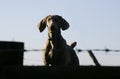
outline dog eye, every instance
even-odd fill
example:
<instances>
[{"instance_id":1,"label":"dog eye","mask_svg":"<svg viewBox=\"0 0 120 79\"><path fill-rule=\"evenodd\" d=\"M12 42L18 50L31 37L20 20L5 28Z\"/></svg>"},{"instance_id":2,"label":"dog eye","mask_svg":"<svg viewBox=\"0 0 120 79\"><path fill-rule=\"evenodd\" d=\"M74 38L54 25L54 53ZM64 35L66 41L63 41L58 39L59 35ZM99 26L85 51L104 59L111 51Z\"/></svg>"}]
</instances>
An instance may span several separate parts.
<instances>
[{"instance_id":1,"label":"dog eye","mask_svg":"<svg viewBox=\"0 0 120 79\"><path fill-rule=\"evenodd\" d=\"M50 19L52 18L48 18L48 21L52 20Z\"/></svg>"}]
</instances>

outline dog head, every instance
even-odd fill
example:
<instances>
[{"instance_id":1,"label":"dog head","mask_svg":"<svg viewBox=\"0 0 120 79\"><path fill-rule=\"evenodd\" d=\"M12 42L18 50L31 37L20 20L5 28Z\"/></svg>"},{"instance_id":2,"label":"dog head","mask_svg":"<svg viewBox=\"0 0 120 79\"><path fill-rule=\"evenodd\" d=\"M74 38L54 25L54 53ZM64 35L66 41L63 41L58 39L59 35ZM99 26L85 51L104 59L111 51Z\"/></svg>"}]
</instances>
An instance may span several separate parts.
<instances>
[{"instance_id":1,"label":"dog head","mask_svg":"<svg viewBox=\"0 0 120 79\"><path fill-rule=\"evenodd\" d=\"M38 25L38 27L41 33L46 27L46 26L52 29L53 28L62 28L60 29L65 30L69 28L69 24L65 19L58 15L49 15L47 16L43 19L42 19Z\"/></svg>"},{"instance_id":2,"label":"dog head","mask_svg":"<svg viewBox=\"0 0 120 79\"><path fill-rule=\"evenodd\" d=\"M43 19L42 19L38 25L38 27L41 33L42 32L44 31L47 26L48 28L48 33L49 37L53 37L58 34L60 34L60 29L65 30L69 28L69 24L65 19L58 15L49 15L47 16Z\"/></svg>"}]
</instances>

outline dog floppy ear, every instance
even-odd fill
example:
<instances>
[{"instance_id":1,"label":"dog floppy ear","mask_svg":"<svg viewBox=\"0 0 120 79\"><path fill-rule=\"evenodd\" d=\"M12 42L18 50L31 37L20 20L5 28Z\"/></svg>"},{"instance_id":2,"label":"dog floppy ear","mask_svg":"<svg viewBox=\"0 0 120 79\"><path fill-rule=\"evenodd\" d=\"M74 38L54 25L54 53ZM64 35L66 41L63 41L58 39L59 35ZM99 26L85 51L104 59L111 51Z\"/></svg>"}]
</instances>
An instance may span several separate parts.
<instances>
[{"instance_id":1,"label":"dog floppy ear","mask_svg":"<svg viewBox=\"0 0 120 79\"><path fill-rule=\"evenodd\" d=\"M68 29L69 28L69 24L65 19L61 17L61 29L64 30Z\"/></svg>"},{"instance_id":2,"label":"dog floppy ear","mask_svg":"<svg viewBox=\"0 0 120 79\"><path fill-rule=\"evenodd\" d=\"M41 32L46 28L46 24L45 20L41 20L41 21L38 25L39 31Z\"/></svg>"},{"instance_id":3,"label":"dog floppy ear","mask_svg":"<svg viewBox=\"0 0 120 79\"><path fill-rule=\"evenodd\" d=\"M38 25L39 31L42 32L46 27L46 21L49 16L48 14L48 16L41 20L39 24Z\"/></svg>"}]
</instances>

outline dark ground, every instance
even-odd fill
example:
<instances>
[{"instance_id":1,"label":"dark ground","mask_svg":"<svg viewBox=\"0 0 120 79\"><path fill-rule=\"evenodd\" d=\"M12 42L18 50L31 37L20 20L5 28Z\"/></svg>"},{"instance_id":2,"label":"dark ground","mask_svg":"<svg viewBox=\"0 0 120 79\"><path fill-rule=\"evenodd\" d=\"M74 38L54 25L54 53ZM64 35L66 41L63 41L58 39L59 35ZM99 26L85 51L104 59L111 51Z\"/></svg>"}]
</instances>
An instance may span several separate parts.
<instances>
[{"instance_id":1,"label":"dark ground","mask_svg":"<svg viewBox=\"0 0 120 79\"><path fill-rule=\"evenodd\" d=\"M92 66L81 66L77 67L79 66L75 67L77 66L61 67L63 66L59 67L61 66L53 67L37 66L7 66L5 67L6 66L2 67L1 72L1 79L70 79L68 78L73 79L99 79L97 78L102 79L106 78L109 79L107 78L115 79L119 79L120 77L120 67L116 67L106 66L102 67L104 66L100 67Z\"/></svg>"}]
</instances>

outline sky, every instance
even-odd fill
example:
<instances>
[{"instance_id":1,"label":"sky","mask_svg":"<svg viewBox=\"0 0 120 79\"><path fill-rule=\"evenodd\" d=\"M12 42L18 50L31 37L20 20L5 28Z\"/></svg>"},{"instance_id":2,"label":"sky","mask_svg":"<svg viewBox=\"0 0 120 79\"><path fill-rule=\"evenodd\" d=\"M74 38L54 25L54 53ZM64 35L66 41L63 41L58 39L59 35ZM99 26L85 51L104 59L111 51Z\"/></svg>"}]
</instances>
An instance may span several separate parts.
<instances>
[{"instance_id":1,"label":"sky","mask_svg":"<svg viewBox=\"0 0 120 79\"><path fill-rule=\"evenodd\" d=\"M43 31L45 32L40 33L37 27L37 24L46 16L51 14L52 15L59 15L63 17L70 25L70 27L68 30L62 31L62 35L67 42L69 44L77 40L77 44L76 49L102 49L106 48L113 49L120 49L120 0L0 0L0 41L11 41L24 42L25 44L25 49L42 49L46 40L47 36L47 30ZM120 65L120 56L120 52L111 52L106 54L105 52L94 52L95 55L101 65L111 65L116 66ZM25 52L24 55L24 65L43 65L41 51L37 52L31 52ZM82 65L94 65L93 61L92 61L87 52L82 52L80 53L76 52L79 58L81 66Z\"/></svg>"}]
</instances>

